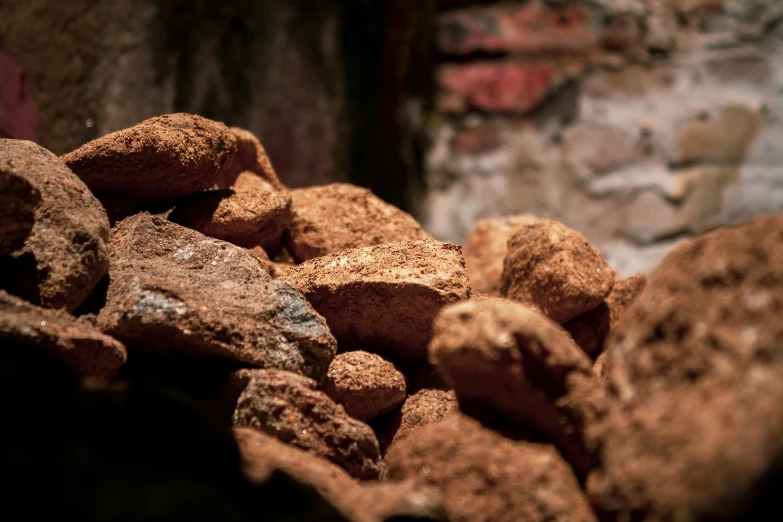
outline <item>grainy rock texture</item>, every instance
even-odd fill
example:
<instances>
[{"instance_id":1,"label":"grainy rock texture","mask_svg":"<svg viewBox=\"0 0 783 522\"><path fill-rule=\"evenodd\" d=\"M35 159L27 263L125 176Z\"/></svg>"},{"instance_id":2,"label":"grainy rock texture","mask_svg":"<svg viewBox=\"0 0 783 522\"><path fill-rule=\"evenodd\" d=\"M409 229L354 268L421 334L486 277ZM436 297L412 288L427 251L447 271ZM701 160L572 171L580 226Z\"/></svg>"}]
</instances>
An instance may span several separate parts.
<instances>
[{"instance_id":1,"label":"grainy rock texture","mask_svg":"<svg viewBox=\"0 0 783 522\"><path fill-rule=\"evenodd\" d=\"M105 305L97 320L102 329L126 343L127 347L164 354L181 353L197 356L212 356L262 367L278 368L298 372L322 381L337 347L323 318L314 311L301 294L282 281L272 280L254 256L244 249L209 237L143 212L125 220L112 229L110 282Z\"/></svg>"},{"instance_id":2,"label":"grainy rock texture","mask_svg":"<svg viewBox=\"0 0 783 522\"><path fill-rule=\"evenodd\" d=\"M343 350L353 347L378 351L396 362L411 363L423 355L431 336L433 317L443 305L469 298L470 290L467 274L459 246L430 240L405 242L354 249L317 258L287 270L280 278L302 292L318 312L325 317L333 334Z\"/></svg>"},{"instance_id":3,"label":"grainy rock texture","mask_svg":"<svg viewBox=\"0 0 783 522\"><path fill-rule=\"evenodd\" d=\"M22 247L12 252L9 257L0 259L0 285L8 291L29 301L50 308L63 308L72 312L87 298L108 269L108 244L109 224L105 210L80 179L72 172L52 153L29 141L0 139L0 173L20 177L40 192L40 200L34 211L35 222Z\"/></svg>"},{"instance_id":4,"label":"grainy rock texture","mask_svg":"<svg viewBox=\"0 0 783 522\"><path fill-rule=\"evenodd\" d=\"M598 306L611 292L614 282L614 273L600 252L591 245L583 235L555 221L547 219L536 219L521 225L508 241L508 250L504 263L501 293L510 299L516 300L538 309L554 321L561 324Z\"/></svg>"},{"instance_id":5,"label":"grainy rock texture","mask_svg":"<svg viewBox=\"0 0 783 522\"><path fill-rule=\"evenodd\" d=\"M596 520L571 470L552 445L510 440L483 426L476 420L461 414L453 414L434 424L419 429L416 434L395 444L387 455L390 479L413 479L417 484L434 486L443 492L446 511L450 521L535 522L543 520L562 520L592 522Z\"/></svg>"},{"instance_id":6,"label":"grainy rock texture","mask_svg":"<svg viewBox=\"0 0 783 522\"><path fill-rule=\"evenodd\" d=\"M328 185L292 190L294 216L286 246L297 260L301 262L317 257L349 249L412 240L430 239L430 237L410 215L384 202L366 189L347 184L332 184Z\"/></svg>"},{"instance_id":7,"label":"grainy rock texture","mask_svg":"<svg viewBox=\"0 0 783 522\"><path fill-rule=\"evenodd\" d=\"M477 222L465 241L464 254L472 289L473 291L491 296L500 296L503 267L503 262L506 256L508 239L523 225L536 220L530 216L521 215L484 219Z\"/></svg>"},{"instance_id":8,"label":"grainy rock texture","mask_svg":"<svg viewBox=\"0 0 783 522\"><path fill-rule=\"evenodd\" d=\"M283 234L291 222L291 197L289 193L259 189L250 189L239 191L226 189L199 193L178 202L175 209L169 216L169 220L200 232L208 236L224 240L245 247L261 246L268 253L276 253L280 248Z\"/></svg>"},{"instance_id":9,"label":"grainy rock texture","mask_svg":"<svg viewBox=\"0 0 783 522\"><path fill-rule=\"evenodd\" d=\"M237 149L236 139L225 125L196 115L176 113L148 119L130 128L115 132L91 141L74 151L62 156L63 161L94 191L109 191L131 197L140 202L169 200L206 190L217 183L225 166Z\"/></svg>"},{"instance_id":10,"label":"grainy rock texture","mask_svg":"<svg viewBox=\"0 0 783 522\"><path fill-rule=\"evenodd\" d=\"M615 282L611 293L601 305L567 322L564 327L571 335L575 342L589 355L593 356L602 351L605 339L611 330L615 327L625 311L644 288L647 282L646 276L641 273Z\"/></svg>"},{"instance_id":11,"label":"grainy rock texture","mask_svg":"<svg viewBox=\"0 0 783 522\"><path fill-rule=\"evenodd\" d=\"M354 418L365 421L390 411L403 402L406 397L406 384L404 375L390 362L377 355L363 351L353 351L339 354L332 360L327 375L327 380L324 386L324 392L344 407L346 412Z\"/></svg>"},{"instance_id":12,"label":"grainy rock texture","mask_svg":"<svg viewBox=\"0 0 783 522\"><path fill-rule=\"evenodd\" d=\"M458 410L458 403L454 390L445 390L424 388L408 396L403 404L402 408L388 419L381 431L381 442L383 447L388 447L408 436L418 428L437 422L446 416Z\"/></svg>"},{"instance_id":13,"label":"grainy rock texture","mask_svg":"<svg viewBox=\"0 0 783 522\"><path fill-rule=\"evenodd\" d=\"M254 483L265 483L275 470L283 471L297 481L314 488L349 520L353 522L381 522L392 516L415 516L417 520L443 520L440 493L433 488L414 488L413 482L391 482L360 485L342 469L326 460L251 428L236 428L234 432L243 458L245 471Z\"/></svg>"},{"instance_id":14,"label":"grainy rock texture","mask_svg":"<svg viewBox=\"0 0 783 522\"><path fill-rule=\"evenodd\" d=\"M245 178L245 183L249 179L256 178L266 183L275 190L284 191L284 187L281 183L264 148L255 135L249 131L238 127L231 127L229 130L236 140L237 144L237 149L236 153L224 169L218 187L239 189L238 185L241 178Z\"/></svg>"},{"instance_id":15,"label":"grainy rock texture","mask_svg":"<svg viewBox=\"0 0 783 522\"><path fill-rule=\"evenodd\" d=\"M547 435L557 446L582 479L595 466L599 440L595 432L597 425L609 411L604 388L592 371L592 362L562 329L544 316L518 303L498 298L479 302L467 301L444 308L435 320L433 338L430 344L430 359L456 393L461 406L482 406L491 408L520 425L530 426Z\"/></svg>"},{"instance_id":16,"label":"grainy rock texture","mask_svg":"<svg viewBox=\"0 0 783 522\"><path fill-rule=\"evenodd\" d=\"M345 469L351 475L360 479L377 479L381 474L383 467L377 439L369 426L347 415L343 408L322 392L315 389L316 383L308 378L288 372L273 370L240 370L235 378L246 384L239 397L233 417L234 427L246 426L261 430L283 441L321 456Z\"/></svg>"},{"instance_id":17,"label":"grainy rock texture","mask_svg":"<svg viewBox=\"0 0 783 522\"><path fill-rule=\"evenodd\" d=\"M599 356L595 361L593 368L594 373L600 378L604 381L606 381L608 377L607 358L607 352L602 352Z\"/></svg>"},{"instance_id":18,"label":"grainy rock texture","mask_svg":"<svg viewBox=\"0 0 783 522\"><path fill-rule=\"evenodd\" d=\"M645 289L610 336L607 344L608 384L623 413L609 426L601 455L602 467L588 481L588 491L598 506L641 521L728 519L749 500L752 504L757 484L779 472L779 462L783 455L783 382L780 378L783 360L783 217L779 214L705 235L674 250L662 262Z\"/></svg>"},{"instance_id":19,"label":"grainy rock texture","mask_svg":"<svg viewBox=\"0 0 783 522\"><path fill-rule=\"evenodd\" d=\"M120 342L102 333L86 321L74 317L62 311L44 309L33 305L4 291L0 291L0 345L10 344L35 346L65 361L78 376L110 378L114 377L127 358L125 347Z\"/></svg>"},{"instance_id":20,"label":"grainy rock texture","mask_svg":"<svg viewBox=\"0 0 783 522\"><path fill-rule=\"evenodd\" d=\"M10 171L4 167L0 172L0 255L6 255L22 247L35 223L35 210L41 199L41 194L35 185L23 177Z\"/></svg>"}]
</instances>

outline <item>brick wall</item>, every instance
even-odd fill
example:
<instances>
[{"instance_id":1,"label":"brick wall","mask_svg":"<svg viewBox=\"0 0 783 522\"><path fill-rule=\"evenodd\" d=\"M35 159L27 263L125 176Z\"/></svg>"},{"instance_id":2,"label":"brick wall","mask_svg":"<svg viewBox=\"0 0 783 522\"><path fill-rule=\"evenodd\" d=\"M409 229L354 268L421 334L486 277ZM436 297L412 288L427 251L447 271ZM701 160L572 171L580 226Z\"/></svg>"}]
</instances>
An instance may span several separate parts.
<instances>
[{"instance_id":1,"label":"brick wall","mask_svg":"<svg viewBox=\"0 0 783 522\"><path fill-rule=\"evenodd\" d=\"M438 54L436 111L428 118L432 144L427 160L426 179L428 190L421 214L426 227L439 238L461 242L475 221L483 217L524 212L555 218L585 233L602 250L617 269L626 274L648 269L678 241L720 225L783 209L783 3L778 0L678 0L508 1L502 2L443 0L436 18Z\"/></svg>"}]
</instances>

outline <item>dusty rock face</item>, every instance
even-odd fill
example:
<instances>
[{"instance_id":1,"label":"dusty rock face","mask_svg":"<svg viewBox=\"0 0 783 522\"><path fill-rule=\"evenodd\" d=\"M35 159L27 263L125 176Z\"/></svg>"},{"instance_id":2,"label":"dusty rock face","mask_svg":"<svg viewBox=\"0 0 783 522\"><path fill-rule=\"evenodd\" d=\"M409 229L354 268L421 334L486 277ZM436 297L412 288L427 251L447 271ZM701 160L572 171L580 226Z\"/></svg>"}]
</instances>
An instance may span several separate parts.
<instances>
[{"instance_id":1,"label":"dusty rock face","mask_svg":"<svg viewBox=\"0 0 783 522\"><path fill-rule=\"evenodd\" d=\"M169 220L200 232L208 236L224 240L245 247L261 246L268 253L275 253L280 249L282 237L291 220L291 196L284 192L255 189L236 191L225 189L205 192L193 195L178 203Z\"/></svg>"},{"instance_id":2,"label":"dusty rock face","mask_svg":"<svg viewBox=\"0 0 783 522\"><path fill-rule=\"evenodd\" d=\"M21 178L40 192L40 200L34 211L35 222L22 247L11 253L9 258L0 260L3 274L0 286L29 301L50 308L63 308L73 312L87 297L108 269L108 239L109 225L105 210L84 184L54 154L31 142L20 140L0 140L0 173Z\"/></svg>"},{"instance_id":3,"label":"dusty rock face","mask_svg":"<svg viewBox=\"0 0 783 522\"><path fill-rule=\"evenodd\" d=\"M430 359L456 393L461 406L487 406L520 425L531 426L548 436L558 447L580 477L584 477L595 465L598 440L593 432L597 424L607 413L605 390L592 371L592 362L561 328L541 314L520 304L503 299L497 298L479 302L469 301L444 308L435 320L433 340L430 344Z\"/></svg>"},{"instance_id":4,"label":"dusty rock face","mask_svg":"<svg viewBox=\"0 0 783 522\"><path fill-rule=\"evenodd\" d=\"M466 270L459 246L430 240L412 241L354 249L317 258L287 270L280 278L304 294L316 310L325 317L333 334L344 351L353 347L378 351L396 362L411 363L424 354L431 335L432 320L440 307L469 297L470 289Z\"/></svg>"},{"instance_id":5,"label":"dusty rock face","mask_svg":"<svg viewBox=\"0 0 783 522\"><path fill-rule=\"evenodd\" d=\"M377 439L369 426L347 415L343 408L330 399L327 395L315 389L315 382L303 376L275 370L240 370L236 378L247 383L239 397L233 417L234 427L254 427L283 441L323 457L345 469L351 475L360 479L377 479L383 469Z\"/></svg>"},{"instance_id":6,"label":"dusty rock face","mask_svg":"<svg viewBox=\"0 0 783 522\"><path fill-rule=\"evenodd\" d=\"M401 242L401 241L430 239L430 237L410 215L382 201L366 189L347 184L332 184L328 185L292 190L294 216L287 242L287 247L299 263L313 258L354 248Z\"/></svg>"},{"instance_id":7,"label":"dusty rock face","mask_svg":"<svg viewBox=\"0 0 783 522\"><path fill-rule=\"evenodd\" d=\"M225 125L196 115L177 113L150 118L132 127L98 138L63 156L64 163L79 176L93 192L108 191L131 197L140 202L170 200L208 189L217 183L225 166L231 159L237 148L236 139Z\"/></svg>"},{"instance_id":8,"label":"dusty rock face","mask_svg":"<svg viewBox=\"0 0 783 522\"><path fill-rule=\"evenodd\" d=\"M353 351L339 354L330 363L324 390L326 394L345 408L346 413L359 420L365 421L390 411L403 402L406 397L406 385L404 375L395 368L393 364L374 354L362 351Z\"/></svg>"},{"instance_id":9,"label":"dusty rock face","mask_svg":"<svg viewBox=\"0 0 783 522\"><path fill-rule=\"evenodd\" d=\"M610 331L615 327L625 311L644 288L647 282L645 274L637 274L628 278L615 282L611 293L601 305L573 319L563 326L569 332L576 343L589 355L593 355L601 351L605 340Z\"/></svg>"},{"instance_id":10,"label":"dusty rock face","mask_svg":"<svg viewBox=\"0 0 783 522\"><path fill-rule=\"evenodd\" d=\"M508 240L522 225L536 221L534 217L522 215L486 219L478 221L466 239L464 250L464 254L473 292L500 297L503 267L503 261L506 256Z\"/></svg>"},{"instance_id":11,"label":"dusty rock face","mask_svg":"<svg viewBox=\"0 0 783 522\"><path fill-rule=\"evenodd\" d=\"M236 153L224 169L219 182L219 188L233 188L237 190L241 190L238 185L253 183L252 178L263 182L277 191L284 191L285 187L281 183L264 148L255 135L249 131L238 127L231 127L229 130L236 140L237 144L237 149Z\"/></svg>"},{"instance_id":12,"label":"dusty rock face","mask_svg":"<svg viewBox=\"0 0 783 522\"><path fill-rule=\"evenodd\" d=\"M7 343L35 346L63 360L80 376L109 378L114 377L127 358L125 347L120 342L100 332L87 322L76 318L62 311L44 309L33 305L4 291L0 291L0 345Z\"/></svg>"},{"instance_id":13,"label":"dusty rock face","mask_svg":"<svg viewBox=\"0 0 783 522\"><path fill-rule=\"evenodd\" d=\"M750 498L757 481L772 473L783 454L783 381L779 378L783 367L783 323L779 320L783 309L783 214L714 232L679 247L663 260L646 288L625 315L607 342L608 383L623 413L609 429L601 455L602 468L592 475L587 489L598 506L641 521L727 519Z\"/></svg>"},{"instance_id":14,"label":"dusty rock face","mask_svg":"<svg viewBox=\"0 0 783 522\"><path fill-rule=\"evenodd\" d=\"M35 210L41 199L41 195L39 191L30 181L15 173L2 169L0 173L0 255L6 255L22 247L35 223Z\"/></svg>"},{"instance_id":15,"label":"dusty rock face","mask_svg":"<svg viewBox=\"0 0 783 522\"><path fill-rule=\"evenodd\" d=\"M298 482L313 487L343 515L352 522L381 522L392 516L417 516L425 520L441 520L441 495L433 488L413 488L411 482L394 482L360 485L342 469L326 460L251 428L235 428L234 433L242 455L246 474L256 483L265 483L275 470L283 471Z\"/></svg>"},{"instance_id":16,"label":"dusty rock face","mask_svg":"<svg viewBox=\"0 0 783 522\"><path fill-rule=\"evenodd\" d=\"M521 226L508 241L508 252L504 261L501 292L505 296L538 309L558 324L562 324L598 306L611 292L614 282L614 273L600 252L592 246L583 235L555 221L546 219L536 219Z\"/></svg>"},{"instance_id":17,"label":"dusty rock face","mask_svg":"<svg viewBox=\"0 0 783 522\"><path fill-rule=\"evenodd\" d=\"M483 426L476 420L461 414L453 414L436 423L417 430L416 435L408 437L393 446L387 456L390 479L413 479L417 484L434 486L443 492L446 511L450 521L469 521L518 522L547 520L596 521L571 470L552 445L510 440Z\"/></svg>"},{"instance_id":18,"label":"dusty rock face","mask_svg":"<svg viewBox=\"0 0 783 522\"><path fill-rule=\"evenodd\" d=\"M253 255L244 249L209 237L143 212L121 222L112 230L110 283L105 305L98 317L98 323L103 330L126 343L129 347L166 354L181 353L197 356L217 357L263 367L278 368L301 373L322 380L337 347L323 318L316 313L299 293L282 281L272 280Z\"/></svg>"},{"instance_id":19,"label":"dusty rock face","mask_svg":"<svg viewBox=\"0 0 783 522\"><path fill-rule=\"evenodd\" d=\"M607 353L603 352L595 361L593 368L594 373L600 378L604 381L606 381L608 377L607 358Z\"/></svg>"},{"instance_id":20,"label":"dusty rock face","mask_svg":"<svg viewBox=\"0 0 783 522\"><path fill-rule=\"evenodd\" d=\"M428 389L424 388L408 396L401 409L393 418L389 420L383 431L382 442L384 447L394 444L408 436L418 428L432 424L439 421L448 415L458 410L458 403L454 390Z\"/></svg>"}]
</instances>

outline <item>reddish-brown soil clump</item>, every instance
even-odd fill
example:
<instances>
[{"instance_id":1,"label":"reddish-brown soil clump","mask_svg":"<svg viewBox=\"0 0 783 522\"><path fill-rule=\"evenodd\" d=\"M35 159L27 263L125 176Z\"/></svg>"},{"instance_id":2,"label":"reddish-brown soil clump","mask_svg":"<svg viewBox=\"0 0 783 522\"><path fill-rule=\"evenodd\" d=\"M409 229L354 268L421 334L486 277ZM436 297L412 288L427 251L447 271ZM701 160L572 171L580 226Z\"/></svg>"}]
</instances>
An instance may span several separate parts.
<instances>
[{"instance_id":1,"label":"reddish-brown soil clump","mask_svg":"<svg viewBox=\"0 0 783 522\"><path fill-rule=\"evenodd\" d=\"M281 183L263 146L251 132L238 127L231 127L229 130L236 139L237 145L236 153L223 170L218 186L222 188L232 188L238 191L250 185L258 187L269 187L278 191L284 191L285 187Z\"/></svg>"},{"instance_id":2,"label":"reddish-brown soil clump","mask_svg":"<svg viewBox=\"0 0 783 522\"><path fill-rule=\"evenodd\" d=\"M283 441L321 456L340 466L353 476L362 479L375 479L379 477L383 469L378 442L371 428L346 414L345 410L322 392L315 389L315 382L305 377L288 372L269 370L241 370L236 378L246 384L238 400L233 417L234 425L238 427L246 426L261 430Z\"/></svg>"},{"instance_id":3,"label":"reddish-brown soil clump","mask_svg":"<svg viewBox=\"0 0 783 522\"><path fill-rule=\"evenodd\" d=\"M400 409L388 419L381 429L380 441L383 448L386 448L408 436L418 428L437 422L448 415L458 410L458 404L455 391L448 390L423 388L408 396Z\"/></svg>"},{"instance_id":4,"label":"reddish-brown soil clump","mask_svg":"<svg viewBox=\"0 0 783 522\"><path fill-rule=\"evenodd\" d=\"M0 255L6 255L22 247L35 222L35 210L41 199L40 191L27 179L5 168L0 170Z\"/></svg>"},{"instance_id":5,"label":"reddish-brown soil clump","mask_svg":"<svg viewBox=\"0 0 783 522\"><path fill-rule=\"evenodd\" d=\"M40 194L40 200L34 207L34 222L22 246L0 261L0 287L33 303L52 308L62 308L72 312L87 298L108 269L108 244L109 224L105 210L80 179L52 153L29 141L2 139L0 143L0 174L22 178L31 187L20 193L27 202L18 202L19 207L29 210L35 198L29 192L34 187ZM29 216L22 214L18 217L28 221L24 226L29 225Z\"/></svg>"},{"instance_id":6,"label":"reddish-brown soil clump","mask_svg":"<svg viewBox=\"0 0 783 522\"><path fill-rule=\"evenodd\" d=\"M366 421L390 411L403 402L406 397L406 385L404 375L397 370L393 364L377 355L363 351L352 351L336 355L330 364L324 390L331 398L343 406L349 415L359 420Z\"/></svg>"},{"instance_id":7,"label":"reddish-brown soil clump","mask_svg":"<svg viewBox=\"0 0 783 522\"><path fill-rule=\"evenodd\" d=\"M352 347L377 351L398 362L411 363L423 355L431 336L432 319L441 307L469 297L470 289L463 259L458 245L426 240L412 241L354 249L317 258L287 270L280 278L302 292L317 311L325 317L330 329L343 350Z\"/></svg>"},{"instance_id":8,"label":"reddish-brown soil clump","mask_svg":"<svg viewBox=\"0 0 783 522\"><path fill-rule=\"evenodd\" d=\"M332 184L324 186L292 190L294 215L287 244L289 250L299 262L349 249L412 240L430 239L430 237L410 215L382 201L366 189L346 184Z\"/></svg>"},{"instance_id":9,"label":"reddish-brown soil clump","mask_svg":"<svg viewBox=\"0 0 783 522\"><path fill-rule=\"evenodd\" d=\"M130 128L115 132L94 140L61 158L65 164L83 180L92 191L109 191L128 196L140 202L161 201L178 198L208 189L218 182L224 168L236 152L237 140L225 125L199 116L184 114L171 114L148 119Z\"/></svg>"},{"instance_id":10,"label":"reddish-brown soil clump","mask_svg":"<svg viewBox=\"0 0 783 522\"><path fill-rule=\"evenodd\" d=\"M547 219L535 219L521 225L508 241L508 250L504 262L501 293L508 298L521 302L541 311L558 324L562 324L598 306L611 292L614 282L614 273L600 252L581 234L555 221Z\"/></svg>"}]
</instances>

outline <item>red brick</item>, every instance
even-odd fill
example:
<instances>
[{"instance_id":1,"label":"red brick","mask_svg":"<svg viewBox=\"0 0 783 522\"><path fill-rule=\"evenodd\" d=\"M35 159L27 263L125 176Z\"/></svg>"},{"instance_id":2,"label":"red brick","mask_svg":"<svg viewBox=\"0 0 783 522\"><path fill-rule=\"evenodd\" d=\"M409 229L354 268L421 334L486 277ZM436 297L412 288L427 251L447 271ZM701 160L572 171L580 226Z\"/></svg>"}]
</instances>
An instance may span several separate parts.
<instances>
[{"instance_id":1,"label":"red brick","mask_svg":"<svg viewBox=\"0 0 783 522\"><path fill-rule=\"evenodd\" d=\"M596 35L590 10L585 7L577 6L550 8L535 2L521 6L491 6L479 8L458 9L444 12L439 15L437 39L439 51L447 55L462 55L474 52L531 54L546 52L567 52L588 53L596 44Z\"/></svg>"},{"instance_id":2,"label":"red brick","mask_svg":"<svg viewBox=\"0 0 783 522\"><path fill-rule=\"evenodd\" d=\"M453 154L458 155L472 155L490 152L499 148L503 145L503 140L501 135L496 128L486 125L482 125L475 128L466 128L458 130L450 142L450 148Z\"/></svg>"},{"instance_id":3,"label":"red brick","mask_svg":"<svg viewBox=\"0 0 783 522\"><path fill-rule=\"evenodd\" d=\"M463 112L473 110L520 113L528 112L540 105L543 100L570 79L580 75L584 69L584 63L580 61L548 61L535 63L519 62L477 62L461 64L452 64L441 66L438 71L438 82L440 93L438 102L440 110L447 112Z\"/></svg>"}]
</instances>

